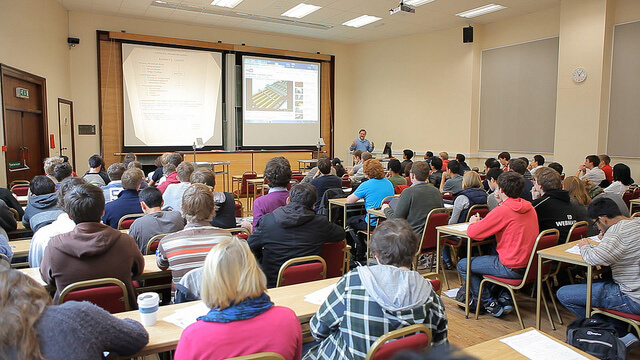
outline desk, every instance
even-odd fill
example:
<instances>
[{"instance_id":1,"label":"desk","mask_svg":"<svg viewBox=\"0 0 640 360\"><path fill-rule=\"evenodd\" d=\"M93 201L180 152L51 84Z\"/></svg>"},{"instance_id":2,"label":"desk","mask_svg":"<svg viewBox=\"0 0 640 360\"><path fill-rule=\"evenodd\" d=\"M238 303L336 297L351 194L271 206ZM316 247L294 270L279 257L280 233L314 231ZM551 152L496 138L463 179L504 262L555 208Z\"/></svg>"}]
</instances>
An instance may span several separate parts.
<instances>
[{"instance_id":1,"label":"desk","mask_svg":"<svg viewBox=\"0 0 640 360\"><path fill-rule=\"evenodd\" d=\"M142 273L138 276L133 277L133 280L141 280L171 276L171 272L169 269L165 270L160 270L157 265L155 255L144 255L145 267ZM55 288L48 286L42 278L40 274L39 267L30 268L18 269L24 274L29 276L35 280L44 287L51 291Z\"/></svg>"},{"instance_id":2,"label":"desk","mask_svg":"<svg viewBox=\"0 0 640 360\"><path fill-rule=\"evenodd\" d=\"M318 159L308 159L304 160L298 160L299 166L299 170L301 171L306 168L305 164L313 165L312 167L317 165L317 163Z\"/></svg>"},{"instance_id":3,"label":"desk","mask_svg":"<svg viewBox=\"0 0 640 360\"><path fill-rule=\"evenodd\" d=\"M538 267L536 311L536 328L540 330L541 320L541 296L540 296L542 289L542 267L543 259L545 259L577 265L584 266L587 268L587 280L586 309L585 317L590 317L591 313L592 282L593 280L593 267L585 262L579 254L573 254L565 251L572 247L581 240L571 242L559 245L553 247L538 251Z\"/></svg>"},{"instance_id":4,"label":"desk","mask_svg":"<svg viewBox=\"0 0 640 360\"><path fill-rule=\"evenodd\" d=\"M452 236L458 236L461 242L464 237L467 243L467 259L471 259L472 239L467 234L467 230L459 230L460 226L467 223L460 223L458 224L448 225L436 227L437 233L436 256L436 271L439 271L441 258L441 246L440 246L443 237ZM471 262L467 260L467 265L466 270L467 278L465 281L465 302L461 304L465 307L465 318L469 318L469 307L468 300L470 296L470 283L468 279L470 272ZM446 277L443 269L443 275ZM448 288L448 281L446 281L447 285Z\"/></svg>"},{"instance_id":5,"label":"desk","mask_svg":"<svg viewBox=\"0 0 640 360\"><path fill-rule=\"evenodd\" d=\"M339 207L343 207L343 227L346 228L347 226L347 212L348 208L353 208L357 207L364 208L364 199L359 199L356 203L350 204L346 204L346 198L338 198L334 199L329 199L329 221L332 222L332 210L334 205Z\"/></svg>"},{"instance_id":6,"label":"desk","mask_svg":"<svg viewBox=\"0 0 640 360\"><path fill-rule=\"evenodd\" d=\"M501 337L468 347L462 350L463 353L477 358L481 360L512 360L529 359L506 344L500 341L501 339L520 334L535 329L531 328L527 328ZM553 337L541 332L545 336L572 350L588 359L596 360L598 359Z\"/></svg>"},{"instance_id":7,"label":"desk","mask_svg":"<svg viewBox=\"0 0 640 360\"><path fill-rule=\"evenodd\" d=\"M634 206L640 206L640 199L631 199L630 202L629 210L630 212L629 214L630 216L633 215L633 210Z\"/></svg>"},{"instance_id":8,"label":"desk","mask_svg":"<svg viewBox=\"0 0 640 360\"><path fill-rule=\"evenodd\" d=\"M230 173L229 169L230 161L223 161L205 162L199 161L195 163L196 168L205 167L210 169L217 175L222 175L222 179L223 191L226 192L230 185L229 183L230 177ZM216 171L216 166L219 166L223 169Z\"/></svg>"},{"instance_id":9,"label":"desk","mask_svg":"<svg viewBox=\"0 0 640 360\"><path fill-rule=\"evenodd\" d=\"M264 196L264 189L266 185L264 183L266 178L257 178L253 179L246 179L247 185L247 205L249 210L253 209L252 208L252 204L256 197L258 191L258 187L260 187L261 195ZM251 193L251 198L249 195L250 191L248 190L250 189L254 190Z\"/></svg>"},{"instance_id":10,"label":"desk","mask_svg":"<svg viewBox=\"0 0 640 360\"><path fill-rule=\"evenodd\" d=\"M269 289L267 292L271 299L276 305L291 308L296 314L302 324L307 323L320 306L304 301L304 296L337 282L341 278L331 278L312 282ZM173 324L164 321L163 318L174 313L178 309L191 306L196 302L190 302L159 307L158 316L158 321L156 325L144 328L149 332L149 342L145 348L133 357L137 357L175 349L182 333L183 329ZM139 320L139 312L136 310L113 315L121 319L128 318Z\"/></svg>"},{"instance_id":11,"label":"desk","mask_svg":"<svg viewBox=\"0 0 640 360\"><path fill-rule=\"evenodd\" d=\"M9 244L13 253L15 258L28 256L30 247L30 245L31 240L27 239L25 240L10 241Z\"/></svg>"}]
</instances>

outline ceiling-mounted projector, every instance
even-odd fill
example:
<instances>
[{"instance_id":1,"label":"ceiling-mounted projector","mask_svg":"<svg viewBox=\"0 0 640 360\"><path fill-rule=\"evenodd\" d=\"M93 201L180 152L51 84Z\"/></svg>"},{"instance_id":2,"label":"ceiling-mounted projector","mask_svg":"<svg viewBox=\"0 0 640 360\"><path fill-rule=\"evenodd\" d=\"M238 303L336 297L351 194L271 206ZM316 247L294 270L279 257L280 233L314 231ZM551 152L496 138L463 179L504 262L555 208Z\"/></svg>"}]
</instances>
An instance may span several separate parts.
<instances>
[{"instance_id":1,"label":"ceiling-mounted projector","mask_svg":"<svg viewBox=\"0 0 640 360\"><path fill-rule=\"evenodd\" d=\"M415 8L409 7L411 6L406 5L402 2L400 2L400 4L395 8L390 9L390 15L392 15L398 13L415 13Z\"/></svg>"}]
</instances>

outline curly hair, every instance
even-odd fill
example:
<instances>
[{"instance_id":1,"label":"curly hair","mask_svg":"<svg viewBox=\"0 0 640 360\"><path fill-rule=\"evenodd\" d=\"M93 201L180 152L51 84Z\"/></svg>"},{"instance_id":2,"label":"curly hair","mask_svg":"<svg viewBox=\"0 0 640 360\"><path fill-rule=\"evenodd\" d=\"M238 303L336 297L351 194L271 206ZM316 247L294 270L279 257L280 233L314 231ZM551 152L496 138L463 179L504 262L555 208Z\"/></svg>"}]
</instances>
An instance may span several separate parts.
<instances>
[{"instance_id":1,"label":"curly hair","mask_svg":"<svg viewBox=\"0 0 640 360\"><path fill-rule=\"evenodd\" d=\"M273 158L268 161L265 167L264 175L268 182L271 187L284 187L288 185L291 179L292 174L291 167L289 162L286 158L282 156L278 156Z\"/></svg>"},{"instance_id":2,"label":"curly hair","mask_svg":"<svg viewBox=\"0 0 640 360\"><path fill-rule=\"evenodd\" d=\"M379 160L375 159L369 159L364 163L363 167L363 171L369 178L382 179L385 175L384 169L381 164Z\"/></svg>"}]
</instances>

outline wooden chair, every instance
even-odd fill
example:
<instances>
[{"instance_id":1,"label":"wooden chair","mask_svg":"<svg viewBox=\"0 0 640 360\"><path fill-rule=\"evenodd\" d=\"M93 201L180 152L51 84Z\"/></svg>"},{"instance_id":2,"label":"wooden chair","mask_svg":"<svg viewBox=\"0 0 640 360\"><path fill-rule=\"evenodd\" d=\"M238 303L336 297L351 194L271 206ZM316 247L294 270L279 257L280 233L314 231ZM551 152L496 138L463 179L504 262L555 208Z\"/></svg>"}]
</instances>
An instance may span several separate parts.
<instances>
[{"instance_id":1,"label":"wooden chair","mask_svg":"<svg viewBox=\"0 0 640 360\"><path fill-rule=\"evenodd\" d=\"M60 294L58 302L61 304L67 301L88 301L112 313L122 312L131 310L127 289L125 285L121 280L114 278L103 278L91 280L81 281L69 285L64 288Z\"/></svg>"},{"instance_id":2,"label":"wooden chair","mask_svg":"<svg viewBox=\"0 0 640 360\"><path fill-rule=\"evenodd\" d=\"M328 242L323 244L321 252L321 256L325 261L327 268L326 278L341 277L348 270L350 253L347 249L347 244L346 239L333 243Z\"/></svg>"},{"instance_id":3,"label":"wooden chair","mask_svg":"<svg viewBox=\"0 0 640 360\"><path fill-rule=\"evenodd\" d=\"M366 355L366 360L386 360L390 359L398 352L402 350L411 350L421 352L428 348L431 343L431 331L425 324L414 324L387 333L379 337L372 345Z\"/></svg>"},{"instance_id":4,"label":"wooden chair","mask_svg":"<svg viewBox=\"0 0 640 360\"><path fill-rule=\"evenodd\" d=\"M503 278L491 275L484 275L479 287L478 298L476 309L476 320L478 318L481 305L482 290L486 282L489 282L507 289L511 295L516 313L522 329L525 329L524 323L521 316L515 295L514 290L518 290L528 284L534 283L537 279L537 252L544 249L557 245L559 238L559 231L556 229L548 229L543 231L537 236L523 276L521 279L515 279ZM551 325L554 330L556 329L550 314L544 291L542 291L541 296ZM551 271L551 264L544 264L542 274L544 283L548 278ZM553 298L553 293L550 294Z\"/></svg>"},{"instance_id":5,"label":"wooden chair","mask_svg":"<svg viewBox=\"0 0 640 360\"><path fill-rule=\"evenodd\" d=\"M129 229L134 221L139 218L145 215L144 213L139 213L135 214L129 214L122 216L118 222L118 226L117 229L120 230L124 230Z\"/></svg>"},{"instance_id":6,"label":"wooden chair","mask_svg":"<svg viewBox=\"0 0 640 360\"><path fill-rule=\"evenodd\" d=\"M285 360L285 358L281 355L277 353L273 352L263 352L259 353L229 358L226 360Z\"/></svg>"},{"instance_id":7,"label":"wooden chair","mask_svg":"<svg viewBox=\"0 0 640 360\"><path fill-rule=\"evenodd\" d=\"M282 265L279 271L276 287L291 285L318 280L326 279L327 270L326 262L322 257L315 255L311 256L307 256L294 258L287 261Z\"/></svg>"},{"instance_id":8,"label":"wooden chair","mask_svg":"<svg viewBox=\"0 0 640 360\"><path fill-rule=\"evenodd\" d=\"M165 236L169 234L165 233L163 234L158 234L149 239L145 248L145 254L148 255L154 255L158 247L160 240Z\"/></svg>"}]
</instances>

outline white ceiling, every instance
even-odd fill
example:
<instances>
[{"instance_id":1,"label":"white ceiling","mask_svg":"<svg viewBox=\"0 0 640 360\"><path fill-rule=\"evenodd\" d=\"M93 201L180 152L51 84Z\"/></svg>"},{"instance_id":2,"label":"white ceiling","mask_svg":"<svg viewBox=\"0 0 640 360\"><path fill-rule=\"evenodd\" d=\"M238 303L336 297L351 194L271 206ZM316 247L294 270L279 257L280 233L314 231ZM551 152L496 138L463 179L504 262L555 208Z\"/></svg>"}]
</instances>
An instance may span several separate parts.
<instances>
[{"instance_id":1,"label":"white ceiling","mask_svg":"<svg viewBox=\"0 0 640 360\"><path fill-rule=\"evenodd\" d=\"M104 14L142 19L159 20L178 23L227 28L257 32L264 32L327 40L345 43L358 43L391 38L465 26L470 23L485 24L508 18L559 6L561 0L439 0L417 7L415 14L401 14L389 15L389 9L398 5L399 0L306 0L305 3L322 6L319 10L301 19L302 21L334 26L330 29L323 30L257 20L247 19L151 6L152 0L57 0L67 9L73 11ZM212 0L165 0L169 2L211 9L245 11L253 14L281 18L281 14L302 1L288 0L245 0L234 9L221 8L210 5ZM470 19L466 19L455 16L455 14L491 3L506 5L507 9ZM383 19L360 28L353 28L341 25L345 21L365 14L379 17Z\"/></svg>"}]
</instances>

